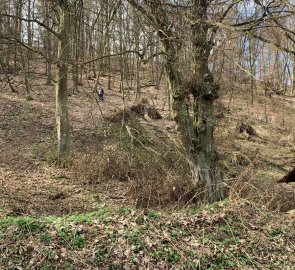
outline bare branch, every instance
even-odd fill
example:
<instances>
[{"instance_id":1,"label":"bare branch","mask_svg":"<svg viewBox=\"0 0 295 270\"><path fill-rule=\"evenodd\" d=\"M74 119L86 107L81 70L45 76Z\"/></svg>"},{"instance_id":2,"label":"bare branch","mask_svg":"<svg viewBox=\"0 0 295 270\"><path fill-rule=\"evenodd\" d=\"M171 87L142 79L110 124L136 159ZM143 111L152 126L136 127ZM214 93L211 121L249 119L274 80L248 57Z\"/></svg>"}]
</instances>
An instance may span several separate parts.
<instances>
[{"instance_id":1,"label":"bare branch","mask_svg":"<svg viewBox=\"0 0 295 270\"><path fill-rule=\"evenodd\" d=\"M9 14L0 14L0 16L3 16L16 19L27 22L36 23L53 34L55 36L58 38L59 38L59 34L47 25L44 23L36 19L28 19L24 18Z\"/></svg>"}]
</instances>

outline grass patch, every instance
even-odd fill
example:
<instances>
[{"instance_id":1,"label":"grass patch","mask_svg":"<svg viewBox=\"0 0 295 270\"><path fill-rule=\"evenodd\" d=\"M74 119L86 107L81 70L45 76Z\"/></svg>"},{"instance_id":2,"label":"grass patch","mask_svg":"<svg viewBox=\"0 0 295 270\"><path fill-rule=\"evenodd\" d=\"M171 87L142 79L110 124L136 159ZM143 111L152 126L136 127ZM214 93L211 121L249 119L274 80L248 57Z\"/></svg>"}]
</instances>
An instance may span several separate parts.
<instances>
[{"instance_id":1,"label":"grass patch","mask_svg":"<svg viewBox=\"0 0 295 270\"><path fill-rule=\"evenodd\" d=\"M152 210L146 210L148 211L144 211L146 212L144 213L147 218L151 220L159 220L160 218L159 213L156 212Z\"/></svg>"},{"instance_id":2,"label":"grass patch","mask_svg":"<svg viewBox=\"0 0 295 270\"><path fill-rule=\"evenodd\" d=\"M58 233L58 235L64 243L68 245L72 248L75 249L79 249L83 248L85 244L85 240L83 235L75 228L70 229L69 227L63 227Z\"/></svg>"},{"instance_id":3,"label":"grass patch","mask_svg":"<svg viewBox=\"0 0 295 270\"><path fill-rule=\"evenodd\" d=\"M14 226L18 228L21 231L25 233L38 233L45 229L45 224L43 221L30 217L5 217L7 218L0 219L0 228L4 229L10 226Z\"/></svg>"},{"instance_id":4,"label":"grass patch","mask_svg":"<svg viewBox=\"0 0 295 270\"><path fill-rule=\"evenodd\" d=\"M87 223L91 224L95 220L99 219L100 220L106 220L109 216L109 211L106 207L102 207L98 210L93 212L75 215L62 216L47 216L38 218L30 217L7 217L0 219L0 228L5 229L10 226L14 226L19 228L25 231L28 230L32 232L38 231L42 231L44 226L53 224L57 226L61 225L65 225L75 223Z\"/></svg>"}]
</instances>

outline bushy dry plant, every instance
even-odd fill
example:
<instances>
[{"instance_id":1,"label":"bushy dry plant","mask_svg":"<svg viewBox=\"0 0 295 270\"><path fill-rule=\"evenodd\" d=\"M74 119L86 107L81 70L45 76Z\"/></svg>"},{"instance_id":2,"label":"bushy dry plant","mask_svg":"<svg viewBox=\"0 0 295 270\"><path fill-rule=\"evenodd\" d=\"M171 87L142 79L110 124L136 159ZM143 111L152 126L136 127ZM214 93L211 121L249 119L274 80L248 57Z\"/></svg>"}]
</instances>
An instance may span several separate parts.
<instances>
[{"instance_id":1,"label":"bushy dry plant","mask_svg":"<svg viewBox=\"0 0 295 270\"><path fill-rule=\"evenodd\" d=\"M128 181L129 190L129 194L135 201L137 207L161 206L172 201L179 201L183 199L190 189L190 168L183 152L175 146L173 142L168 142L156 136L156 134L151 135L143 126L136 117L128 115L124 125L119 121L111 124L104 142L99 142L103 144L102 151L95 153L80 154L75 157L73 163L73 170L77 181L86 183L97 184L101 181L108 181L112 180L121 181Z\"/></svg>"},{"instance_id":2,"label":"bushy dry plant","mask_svg":"<svg viewBox=\"0 0 295 270\"><path fill-rule=\"evenodd\" d=\"M161 206L173 201L182 201L185 197L184 195L191 189L190 174L189 175L190 169L185 160L175 149L169 150L165 149L164 154L160 156L152 152L148 153L144 150L141 152L137 152L134 156L133 162L136 169L134 172L134 176L131 183L130 192L131 196L135 199L137 207L143 208L151 206Z\"/></svg>"},{"instance_id":3,"label":"bushy dry plant","mask_svg":"<svg viewBox=\"0 0 295 270\"><path fill-rule=\"evenodd\" d=\"M121 181L127 180L129 176L129 165L127 153L126 153L114 145L104 148L102 152L96 153L84 154L76 155L73 162L73 169L76 179L83 182L88 183L98 183L101 181L109 179L115 179Z\"/></svg>"},{"instance_id":4,"label":"bushy dry plant","mask_svg":"<svg viewBox=\"0 0 295 270\"><path fill-rule=\"evenodd\" d=\"M252 170L255 164L251 163L245 169L234 181L234 183L229 188L229 197L234 200L238 200L242 199L247 201L253 203L271 210L277 211L281 211L285 212L294 209L295 205L295 185L291 184L274 183L270 183L269 180L261 178L259 180Z\"/></svg>"}]
</instances>

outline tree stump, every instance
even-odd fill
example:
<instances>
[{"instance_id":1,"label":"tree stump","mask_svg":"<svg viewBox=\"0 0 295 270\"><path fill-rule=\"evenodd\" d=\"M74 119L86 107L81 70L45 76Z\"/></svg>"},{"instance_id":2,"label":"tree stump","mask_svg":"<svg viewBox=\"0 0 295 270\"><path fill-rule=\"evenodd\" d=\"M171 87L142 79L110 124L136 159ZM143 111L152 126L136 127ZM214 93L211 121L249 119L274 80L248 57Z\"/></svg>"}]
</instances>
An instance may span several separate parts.
<instances>
[{"instance_id":1,"label":"tree stump","mask_svg":"<svg viewBox=\"0 0 295 270\"><path fill-rule=\"evenodd\" d=\"M147 112L148 116L152 119L162 119L162 116L161 115L156 108L152 107L148 107L150 108L147 108Z\"/></svg>"},{"instance_id":2,"label":"tree stump","mask_svg":"<svg viewBox=\"0 0 295 270\"><path fill-rule=\"evenodd\" d=\"M257 136L257 134L255 130L251 125L243 123L241 123L238 128L240 133L246 132L244 133L246 133L250 136Z\"/></svg>"},{"instance_id":3,"label":"tree stump","mask_svg":"<svg viewBox=\"0 0 295 270\"><path fill-rule=\"evenodd\" d=\"M135 113L141 117L144 117L145 111L145 106L143 104L139 103L136 105L134 105L130 107L130 111L134 112Z\"/></svg>"},{"instance_id":4,"label":"tree stump","mask_svg":"<svg viewBox=\"0 0 295 270\"><path fill-rule=\"evenodd\" d=\"M282 178L276 182L280 183L286 183L295 182L295 168L292 170Z\"/></svg>"}]
</instances>

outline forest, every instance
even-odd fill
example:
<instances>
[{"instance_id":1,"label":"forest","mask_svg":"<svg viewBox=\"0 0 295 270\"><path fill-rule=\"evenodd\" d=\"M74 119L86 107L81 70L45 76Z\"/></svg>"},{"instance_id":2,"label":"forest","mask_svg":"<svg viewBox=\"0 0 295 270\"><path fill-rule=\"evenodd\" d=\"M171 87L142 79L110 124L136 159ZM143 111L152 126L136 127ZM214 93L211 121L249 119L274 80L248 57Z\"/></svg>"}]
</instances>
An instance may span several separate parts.
<instances>
[{"instance_id":1,"label":"forest","mask_svg":"<svg viewBox=\"0 0 295 270\"><path fill-rule=\"evenodd\" d=\"M189 269L193 270L246 269L295 269L295 0L0 0L0 270L107 269Z\"/></svg>"}]
</instances>

